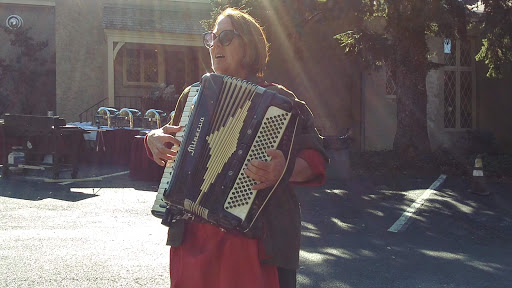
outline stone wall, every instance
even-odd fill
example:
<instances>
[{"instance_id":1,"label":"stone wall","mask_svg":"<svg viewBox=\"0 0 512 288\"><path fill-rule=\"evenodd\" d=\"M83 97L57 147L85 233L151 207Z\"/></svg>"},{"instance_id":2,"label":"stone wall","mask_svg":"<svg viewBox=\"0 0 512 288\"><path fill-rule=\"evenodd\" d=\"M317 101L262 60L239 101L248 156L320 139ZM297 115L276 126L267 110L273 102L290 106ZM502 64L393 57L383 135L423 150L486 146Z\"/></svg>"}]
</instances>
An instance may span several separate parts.
<instances>
[{"instance_id":1,"label":"stone wall","mask_svg":"<svg viewBox=\"0 0 512 288\"><path fill-rule=\"evenodd\" d=\"M81 0L56 0L56 37L57 89L57 114L63 117L69 122L78 121L78 114L107 96L107 45L102 24L102 17L104 1L100 0L95 1Z\"/></svg>"},{"instance_id":2,"label":"stone wall","mask_svg":"<svg viewBox=\"0 0 512 288\"><path fill-rule=\"evenodd\" d=\"M11 46L9 42L11 38L3 31L7 18L11 15L15 15L20 16L23 20L23 28L31 29L28 35L36 41L48 41L48 46L37 55L41 58L48 60L45 68L49 72L36 83L36 91L29 100L29 105L23 113L29 113L39 115L47 114L47 110L55 110L55 49L55 10L53 6L35 6L11 4L0 4L0 24L2 28L0 31L0 57L5 59L7 63L15 65L20 64L20 59L17 58L20 52L18 48ZM13 103L18 103L22 99L17 99L17 95L9 95L9 100L2 99L9 102L5 113L22 113L20 105Z\"/></svg>"},{"instance_id":3,"label":"stone wall","mask_svg":"<svg viewBox=\"0 0 512 288\"><path fill-rule=\"evenodd\" d=\"M485 131L491 132L494 136L497 142L499 151L508 153L512 153L512 121L511 117L512 105L512 96L510 79L512 79L512 65L507 65L503 66L505 74L503 79L490 79L485 76L488 70L487 66L483 63L478 63L477 68L477 81L478 108L477 112L479 116L478 129Z\"/></svg>"},{"instance_id":4,"label":"stone wall","mask_svg":"<svg viewBox=\"0 0 512 288\"><path fill-rule=\"evenodd\" d=\"M0 4L0 24L2 28L5 27L5 20L11 15L19 15L24 21L23 28L32 28L29 35L33 37L35 41L48 41L48 47L41 54L47 57L51 57L55 51L55 14L54 7L50 6L33 6L10 4ZM4 44L0 45L0 55L4 58L8 58L16 53L9 44L9 39L3 31L0 31L0 43L6 43Z\"/></svg>"},{"instance_id":5,"label":"stone wall","mask_svg":"<svg viewBox=\"0 0 512 288\"><path fill-rule=\"evenodd\" d=\"M396 99L385 95L386 76L383 68L378 70L364 73L362 104L364 112L362 120L364 125L362 139L363 146L362 150L367 151L373 151L388 150L392 149L394 137L396 130L397 121L396 114Z\"/></svg>"}]
</instances>

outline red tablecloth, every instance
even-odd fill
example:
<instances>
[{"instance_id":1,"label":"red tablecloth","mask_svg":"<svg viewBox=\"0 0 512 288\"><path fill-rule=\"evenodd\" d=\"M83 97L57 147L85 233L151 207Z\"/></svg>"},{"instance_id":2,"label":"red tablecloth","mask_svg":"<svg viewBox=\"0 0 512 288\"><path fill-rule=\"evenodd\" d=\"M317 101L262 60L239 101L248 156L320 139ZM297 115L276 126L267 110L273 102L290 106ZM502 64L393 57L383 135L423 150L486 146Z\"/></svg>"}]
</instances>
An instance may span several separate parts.
<instances>
[{"instance_id":1,"label":"red tablecloth","mask_svg":"<svg viewBox=\"0 0 512 288\"><path fill-rule=\"evenodd\" d=\"M130 155L131 145L134 137L140 134L141 130L121 129L115 129L113 130L103 130L97 132L96 149L93 151L95 162L104 163L128 165L130 161Z\"/></svg>"},{"instance_id":2,"label":"red tablecloth","mask_svg":"<svg viewBox=\"0 0 512 288\"><path fill-rule=\"evenodd\" d=\"M164 167L158 165L152 160L148 157L146 151L144 143L144 136L135 136L131 143L130 158L130 165L129 163L130 171L130 178L138 180L159 182L162 176L163 171Z\"/></svg>"}]
</instances>

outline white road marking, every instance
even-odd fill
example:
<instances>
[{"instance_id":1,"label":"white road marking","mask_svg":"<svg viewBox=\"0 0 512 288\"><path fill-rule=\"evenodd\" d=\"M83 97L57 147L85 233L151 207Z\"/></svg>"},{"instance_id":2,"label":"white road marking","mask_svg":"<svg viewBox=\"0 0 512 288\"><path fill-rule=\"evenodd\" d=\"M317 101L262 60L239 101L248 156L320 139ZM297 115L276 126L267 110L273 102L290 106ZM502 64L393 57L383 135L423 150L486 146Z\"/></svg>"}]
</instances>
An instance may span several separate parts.
<instances>
[{"instance_id":1,"label":"white road marking","mask_svg":"<svg viewBox=\"0 0 512 288\"><path fill-rule=\"evenodd\" d=\"M407 221L415 212L426 200L430 195L432 193L443 183L446 178L446 174L441 174L437 180L405 211L402 215L387 231L392 232L397 232L401 230L403 226Z\"/></svg>"},{"instance_id":2,"label":"white road marking","mask_svg":"<svg viewBox=\"0 0 512 288\"><path fill-rule=\"evenodd\" d=\"M45 179L45 182L55 182L66 181L64 182L59 183L57 184L63 185L72 184L70 183L85 181L100 181L104 179L104 178L117 176L124 175L130 173L130 171L126 171L122 172L106 175L95 177L89 178L69 179Z\"/></svg>"}]
</instances>

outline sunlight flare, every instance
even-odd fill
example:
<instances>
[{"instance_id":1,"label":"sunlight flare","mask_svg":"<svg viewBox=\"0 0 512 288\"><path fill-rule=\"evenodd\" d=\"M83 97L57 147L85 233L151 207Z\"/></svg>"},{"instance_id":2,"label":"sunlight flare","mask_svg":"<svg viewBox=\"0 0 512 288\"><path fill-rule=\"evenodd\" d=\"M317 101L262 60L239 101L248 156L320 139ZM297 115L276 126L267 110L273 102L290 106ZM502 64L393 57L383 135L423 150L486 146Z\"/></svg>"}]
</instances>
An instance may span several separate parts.
<instances>
[{"instance_id":1,"label":"sunlight flare","mask_svg":"<svg viewBox=\"0 0 512 288\"><path fill-rule=\"evenodd\" d=\"M333 222L343 230L352 231L355 229L355 226L347 223L345 223L336 218L332 217L331 216L331 221Z\"/></svg>"},{"instance_id":2,"label":"sunlight flare","mask_svg":"<svg viewBox=\"0 0 512 288\"><path fill-rule=\"evenodd\" d=\"M498 264L485 262L480 261L472 259L465 254L457 253L452 253L444 251L425 250L421 249L418 251L428 256L442 259L449 260L460 261L475 268L483 270L487 272L492 272L494 273L504 269L504 267Z\"/></svg>"},{"instance_id":3,"label":"sunlight flare","mask_svg":"<svg viewBox=\"0 0 512 288\"><path fill-rule=\"evenodd\" d=\"M316 226L311 223L303 221L301 221L302 226L305 228L313 230L318 230Z\"/></svg>"},{"instance_id":4,"label":"sunlight flare","mask_svg":"<svg viewBox=\"0 0 512 288\"><path fill-rule=\"evenodd\" d=\"M339 248L335 248L329 247L327 248L325 248L321 249L322 252L330 255L347 259L353 259L358 257L358 256L352 253L347 250Z\"/></svg>"},{"instance_id":5,"label":"sunlight flare","mask_svg":"<svg viewBox=\"0 0 512 288\"><path fill-rule=\"evenodd\" d=\"M336 257L329 255L318 253L309 252L301 250L300 253L300 258L305 261L311 263L321 263L327 260L332 260L336 259Z\"/></svg>"}]
</instances>

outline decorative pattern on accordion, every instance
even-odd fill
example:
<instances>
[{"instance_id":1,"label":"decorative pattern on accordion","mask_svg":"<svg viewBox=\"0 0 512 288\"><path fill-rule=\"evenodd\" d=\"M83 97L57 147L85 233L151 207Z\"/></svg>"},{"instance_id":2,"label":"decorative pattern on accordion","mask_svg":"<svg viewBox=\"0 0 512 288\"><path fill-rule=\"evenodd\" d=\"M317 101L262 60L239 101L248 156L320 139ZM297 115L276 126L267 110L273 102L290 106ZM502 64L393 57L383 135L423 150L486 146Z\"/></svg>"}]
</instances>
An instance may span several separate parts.
<instances>
[{"instance_id":1,"label":"decorative pattern on accordion","mask_svg":"<svg viewBox=\"0 0 512 288\"><path fill-rule=\"evenodd\" d=\"M236 81L241 83L240 87L246 92L236 98L244 99L245 98L250 98L242 105L237 109L233 116L227 118L225 122L224 126L220 126L218 130L214 131L211 135L207 136L208 143L210 147L210 151L211 159L207 165L207 172L205 173L203 185L201 187L201 193L197 200L199 202L222 169L231 155L235 152L242 127L246 118L251 102L253 96L258 86L254 85L249 85L241 80L237 79ZM230 91L224 91L224 93L230 93ZM231 97L231 100L235 100L235 97Z\"/></svg>"},{"instance_id":2,"label":"decorative pattern on accordion","mask_svg":"<svg viewBox=\"0 0 512 288\"><path fill-rule=\"evenodd\" d=\"M165 190L169 186L174 170L174 162L170 163L167 163L165 168L163 174L159 187L156 198L151 211L154 216L160 218L164 215L167 205L163 199L163 195ZM191 112L193 106L193 102L199 91L200 86L198 84L192 86L189 92L182 116L179 125L185 127L182 131L177 133L176 137L179 141L183 141L183 136L185 135Z\"/></svg>"},{"instance_id":3,"label":"decorative pattern on accordion","mask_svg":"<svg viewBox=\"0 0 512 288\"><path fill-rule=\"evenodd\" d=\"M238 177L224 205L225 210L245 220L247 214L256 195L257 191L250 188L257 183L257 182L248 177L243 171L248 165L250 161L255 160L270 161L271 159L266 152L267 149L275 149L277 146L283 134L284 130L289 121L291 114L278 108L270 106L264 118L261 126L244 163L243 168L239 173Z\"/></svg>"}]
</instances>

